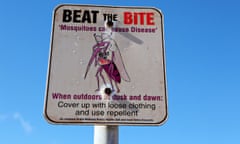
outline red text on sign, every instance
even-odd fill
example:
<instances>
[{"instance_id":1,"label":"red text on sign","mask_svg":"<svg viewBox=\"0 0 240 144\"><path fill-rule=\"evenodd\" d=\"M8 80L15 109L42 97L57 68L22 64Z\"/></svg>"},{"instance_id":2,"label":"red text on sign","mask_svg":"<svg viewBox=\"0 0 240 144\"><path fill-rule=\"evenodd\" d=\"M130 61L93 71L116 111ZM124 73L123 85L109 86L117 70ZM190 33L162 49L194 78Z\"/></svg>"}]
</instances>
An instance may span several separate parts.
<instances>
[{"instance_id":1,"label":"red text on sign","mask_svg":"<svg viewBox=\"0 0 240 144\"><path fill-rule=\"evenodd\" d=\"M154 18L154 13L152 12L125 12L123 13L124 17L124 24L130 24L128 25L132 24L136 25L140 24L141 25L155 25Z\"/></svg>"}]
</instances>

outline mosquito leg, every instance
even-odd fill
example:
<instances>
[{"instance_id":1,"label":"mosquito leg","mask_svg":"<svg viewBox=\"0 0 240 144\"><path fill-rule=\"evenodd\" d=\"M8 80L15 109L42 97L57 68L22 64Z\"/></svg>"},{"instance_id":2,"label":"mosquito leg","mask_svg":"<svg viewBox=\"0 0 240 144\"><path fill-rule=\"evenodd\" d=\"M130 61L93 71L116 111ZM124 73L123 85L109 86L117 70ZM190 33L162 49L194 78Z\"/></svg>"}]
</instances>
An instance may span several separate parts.
<instances>
[{"instance_id":1,"label":"mosquito leg","mask_svg":"<svg viewBox=\"0 0 240 144\"><path fill-rule=\"evenodd\" d=\"M105 85L106 85L106 82L104 76L103 77L102 72L103 71L99 72L100 76L102 79Z\"/></svg>"},{"instance_id":2,"label":"mosquito leg","mask_svg":"<svg viewBox=\"0 0 240 144\"><path fill-rule=\"evenodd\" d=\"M99 75L99 70L98 70L95 76L96 76L97 82L97 84L98 88L94 91L99 91L100 90L99 87L99 78L98 73Z\"/></svg>"},{"instance_id":3,"label":"mosquito leg","mask_svg":"<svg viewBox=\"0 0 240 144\"><path fill-rule=\"evenodd\" d=\"M117 94L118 92L119 94L120 90L116 81L115 80L115 85L117 89Z\"/></svg>"},{"instance_id":4,"label":"mosquito leg","mask_svg":"<svg viewBox=\"0 0 240 144\"><path fill-rule=\"evenodd\" d=\"M113 64L111 62L109 69L109 73L108 77L111 85L112 90L114 91L114 87L112 82L113 78L112 80L113 76Z\"/></svg>"}]
</instances>

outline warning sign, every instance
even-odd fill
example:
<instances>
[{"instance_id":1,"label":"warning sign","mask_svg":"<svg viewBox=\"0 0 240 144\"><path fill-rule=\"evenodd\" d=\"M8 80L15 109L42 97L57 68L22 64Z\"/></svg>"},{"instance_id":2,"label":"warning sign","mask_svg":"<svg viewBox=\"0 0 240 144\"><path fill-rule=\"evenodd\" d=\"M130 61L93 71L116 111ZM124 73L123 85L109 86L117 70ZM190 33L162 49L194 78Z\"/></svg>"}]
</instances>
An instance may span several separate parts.
<instances>
[{"instance_id":1,"label":"warning sign","mask_svg":"<svg viewBox=\"0 0 240 144\"><path fill-rule=\"evenodd\" d=\"M159 10L152 8L124 7L97 6L79 5L60 5L54 11L51 46L45 103L45 108L44 113L47 120L52 123L67 124L93 124L116 125L158 125L163 123L167 118L167 105L165 63L164 53L163 20L162 14Z\"/></svg>"}]
</instances>

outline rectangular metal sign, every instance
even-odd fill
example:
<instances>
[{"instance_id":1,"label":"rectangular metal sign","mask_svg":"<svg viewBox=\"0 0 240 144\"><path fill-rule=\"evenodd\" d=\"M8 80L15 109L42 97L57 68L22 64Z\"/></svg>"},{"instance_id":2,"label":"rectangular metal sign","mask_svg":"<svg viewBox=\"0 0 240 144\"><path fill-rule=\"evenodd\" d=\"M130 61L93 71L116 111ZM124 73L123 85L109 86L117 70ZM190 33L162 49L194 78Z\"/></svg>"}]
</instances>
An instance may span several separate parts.
<instances>
[{"instance_id":1,"label":"rectangular metal sign","mask_svg":"<svg viewBox=\"0 0 240 144\"><path fill-rule=\"evenodd\" d=\"M158 125L163 123L167 118L167 106L166 83L164 48L163 25L163 16L161 12L154 8L132 7L95 6L87 5L60 5L54 10L51 47L50 54L44 113L47 120L52 123L61 124L93 124L116 125Z\"/></svg>"}]
</instances>

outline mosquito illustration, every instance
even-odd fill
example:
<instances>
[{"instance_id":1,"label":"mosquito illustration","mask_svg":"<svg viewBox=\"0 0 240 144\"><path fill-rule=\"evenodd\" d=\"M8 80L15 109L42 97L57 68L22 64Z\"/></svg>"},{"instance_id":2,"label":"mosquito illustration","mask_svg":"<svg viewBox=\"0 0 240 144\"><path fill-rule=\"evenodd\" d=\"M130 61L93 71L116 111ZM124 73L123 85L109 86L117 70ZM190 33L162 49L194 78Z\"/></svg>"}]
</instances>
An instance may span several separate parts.
<instances>
[{"instance_id":1,"label":"mosquito illustration","mask_svg":"<svg viewBox=\"0 0 240 144\"><path fill-rule=\"evenodd\" d=\"M120 51L117 44L115 40L111 38L111 34L103 33L101 33L101 35L94 34L94 37L96 41L96 43L92 48L92 54L88 63L85 74L84 79L86 79L89 70L93 62L94 62L94 66L97 67L96 77L97 83L97 89L94 91L99 91L100 89L100 81L99 76L100 76L104 84L105 86L106 84L106 80L103 74L104 70L106 74L111 85L112 91L113 89L114 92L116 87L116 93L120 92L120 90L118 84L120 84L122 79L130 83L130 79L124 65ZM115 88L113 87L113 81L115 84Z\"/></svg>"}]
</instances>

